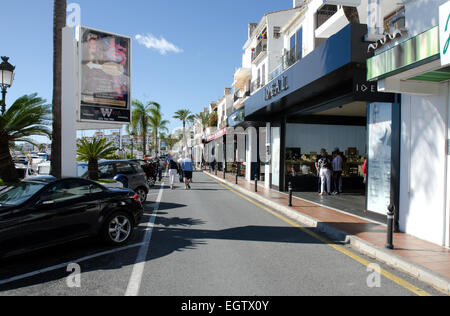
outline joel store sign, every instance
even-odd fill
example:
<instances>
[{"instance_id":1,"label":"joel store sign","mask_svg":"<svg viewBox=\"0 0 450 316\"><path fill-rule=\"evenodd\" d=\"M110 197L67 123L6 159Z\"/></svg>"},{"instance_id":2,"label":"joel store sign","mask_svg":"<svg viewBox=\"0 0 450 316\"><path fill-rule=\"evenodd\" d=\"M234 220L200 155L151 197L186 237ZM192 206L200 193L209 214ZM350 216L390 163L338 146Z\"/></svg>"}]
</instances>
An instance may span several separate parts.
<instances>
[{"instance_id":1,"label":"joel store sign","mask_svg":"<svg viewBox=\"0 0 450 316\"><path fill-rule=\"evenodd\" d=\"M446 66L450 64L450 1L446 1L448 2L440 6L439 10L440 22L439 20L440 34L440 47L441 65Z\"/></svg>"}]
</instances>

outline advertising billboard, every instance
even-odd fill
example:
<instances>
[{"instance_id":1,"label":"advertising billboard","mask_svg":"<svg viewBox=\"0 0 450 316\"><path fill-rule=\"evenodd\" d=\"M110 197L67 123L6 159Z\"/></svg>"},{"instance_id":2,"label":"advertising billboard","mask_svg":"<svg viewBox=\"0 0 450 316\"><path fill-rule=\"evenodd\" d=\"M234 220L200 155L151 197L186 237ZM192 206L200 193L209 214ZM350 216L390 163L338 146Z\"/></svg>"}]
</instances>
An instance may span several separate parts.
<instances>
[{"instance_id":1,"label":"advertising billboard","mask_svg":"<svg viewBox=\"0 0 450 316\"><path fill-rule=\"evenodd\" d=\"M125 124L130 123L131 117L131 38L80 26L79 33L80 79L80 121L85 121L111 123L120 123Z\"/></svg>"}]
</instances>

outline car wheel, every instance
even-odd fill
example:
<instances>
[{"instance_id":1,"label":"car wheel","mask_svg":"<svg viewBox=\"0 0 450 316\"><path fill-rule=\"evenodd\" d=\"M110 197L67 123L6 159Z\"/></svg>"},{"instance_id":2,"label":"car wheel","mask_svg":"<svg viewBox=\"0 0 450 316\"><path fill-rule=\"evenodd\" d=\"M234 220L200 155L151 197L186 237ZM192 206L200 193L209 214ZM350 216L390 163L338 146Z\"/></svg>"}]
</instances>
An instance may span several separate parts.
<instances>
[{"instance_id":1,"label":"car wheel","mask_svg":"<svg viewBox=\"0 0 450 316\"><path fill-rule=\"evenodd\" d=\"M103 237L106 243L113 246L120 246L124 244L129 240L132 235L134 229L134 225L130 215L126 213L122 212L117 212L110 216L105 223L103 229Z\"/></svg>"},{"instance_id":2,"label":"car wheel","mask_svg":"<svg viewBox=\"0 0 450 316\"><path fill-rule=\"evenodd\" d=\"M136 194L138 195L141 202L141 203L145 203L147 199L148 191L141 187L135 190Z\"/></svg>"}]
</instances>

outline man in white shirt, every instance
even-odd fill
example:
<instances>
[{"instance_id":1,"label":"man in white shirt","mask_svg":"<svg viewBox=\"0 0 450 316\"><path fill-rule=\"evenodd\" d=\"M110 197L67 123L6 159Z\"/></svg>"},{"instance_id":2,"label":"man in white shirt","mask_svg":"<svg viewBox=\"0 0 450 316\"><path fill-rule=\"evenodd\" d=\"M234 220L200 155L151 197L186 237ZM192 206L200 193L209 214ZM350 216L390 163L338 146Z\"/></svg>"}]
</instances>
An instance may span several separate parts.
<instances>
[{"instance_id":1,"label":"man in white shirt","mask_svg":"<svg viewBox=\"0 0 450 316\"><path fill-rule=\"evenodd\" d=\"M334 160L333 158L332 164L333 172L334 192L333 194L336 195L342 193L342 181L343 163L343 159L340 152L339 148L335 148L333 154Z\"/></svg>"}]
</instances>

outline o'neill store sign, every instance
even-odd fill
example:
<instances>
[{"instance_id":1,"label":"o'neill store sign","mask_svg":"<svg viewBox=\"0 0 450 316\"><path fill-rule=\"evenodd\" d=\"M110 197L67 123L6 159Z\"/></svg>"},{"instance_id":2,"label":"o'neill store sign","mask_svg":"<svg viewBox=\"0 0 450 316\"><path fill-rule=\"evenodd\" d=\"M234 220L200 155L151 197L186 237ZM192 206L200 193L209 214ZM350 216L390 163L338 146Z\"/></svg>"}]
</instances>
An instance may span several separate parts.
<instances>
[{"instance_id":1,"label":"o'neill store sign","mask_svg":"<svg viewBox=\"0 0 450 316\"><path fill-rule=\"evenodd\" d=\"M441 64L443 67L450 64L450 0L448 2L440 6L439 10L440 22L439 28L440 36L440 50Z\"/></svg>"},{"instance_id":2,"label":"o'neill store sign","mask_svg":"<svg viewBox=\"0 0 450 316\"><path fill-rule=\"evenodd\" d=\"M268 101L275 97L281 93L289 89L288 82L288 76L284 76L279 79L275 80L272 84L268 85L265 89L265 101Z\"/></svg>"}]
</instances>

